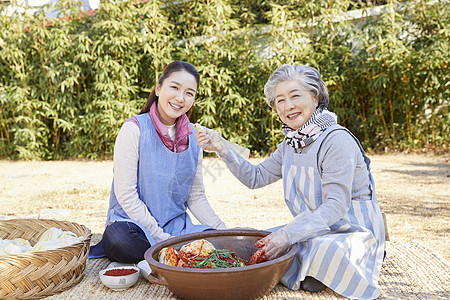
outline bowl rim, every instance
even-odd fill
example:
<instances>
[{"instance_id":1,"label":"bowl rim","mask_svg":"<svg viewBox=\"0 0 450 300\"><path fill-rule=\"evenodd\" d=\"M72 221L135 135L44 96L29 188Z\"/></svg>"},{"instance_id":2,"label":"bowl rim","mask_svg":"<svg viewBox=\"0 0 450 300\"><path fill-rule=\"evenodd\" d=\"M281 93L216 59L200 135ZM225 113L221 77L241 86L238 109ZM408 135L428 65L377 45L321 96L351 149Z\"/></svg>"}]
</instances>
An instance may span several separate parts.
<instances>
[{"instance_id":1,"label":"bowl rim","mask_svg":"<svg viewBox=\"0 0 450 300\"><path fill-rule=\"evenodd\" d=\"M107 278L117 278L130 277L135 276L140 274L140 269L136 266L118 266L114 267L111 267L100 270L98 274L100 275L98 276L104 276ZM109 270L113 270L114 269L133 269L137 271L137 272L131 274L118 276L113 276L105 275L104 273Z\"/></svg>"},{"instance_id":2,"label":"bowl rim","mask_svg":"<svg viewBox=\"0 0 450 300\"><path fill-rule=\"evenodd\" d=\"M211 230L174 237L157 243L149 248L144 255L145 260L147 261L152 271L152 274L157 274L158 271L153 269L151 265L155 265L156 269L158 268L170 271L179 271L177 272L192 274L192 272L197 273L229 273L254 270L255 269L261 268L284 261L292 257L297 252L299 247L298 243L293 244L285 254L275 259L248 266L228 268L211 269L193 268L188 268L166 265L168 264L161 263L153 258L153 253L159 251L163 248L175 243L187 242L196 239L206 239L209 237L221 236L250 235L264 237L272 232L254 229L219 229L217 230Z\"/></svg>"}]
</instances>

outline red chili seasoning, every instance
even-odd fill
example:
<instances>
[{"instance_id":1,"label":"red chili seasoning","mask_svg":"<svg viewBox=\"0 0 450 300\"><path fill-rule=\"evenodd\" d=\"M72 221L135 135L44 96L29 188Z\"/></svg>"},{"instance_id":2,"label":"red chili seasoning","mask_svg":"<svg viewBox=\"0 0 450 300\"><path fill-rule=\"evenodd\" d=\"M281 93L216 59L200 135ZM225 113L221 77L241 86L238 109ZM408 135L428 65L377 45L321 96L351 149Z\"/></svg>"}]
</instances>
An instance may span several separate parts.
<instances>
[{"instance_id":1,"label":"red chili seasoning","mask_svg":"<svg viewBox=\"0 0 450 300\"><path fill-rule=\"evenodd\" d=\"M137 272L137 270L133 269L125 269L121 268L123 269L115 269L107 270L104 274L104 275L111 276L124 276L133 274Z\"/></svg>"}]
</instances>

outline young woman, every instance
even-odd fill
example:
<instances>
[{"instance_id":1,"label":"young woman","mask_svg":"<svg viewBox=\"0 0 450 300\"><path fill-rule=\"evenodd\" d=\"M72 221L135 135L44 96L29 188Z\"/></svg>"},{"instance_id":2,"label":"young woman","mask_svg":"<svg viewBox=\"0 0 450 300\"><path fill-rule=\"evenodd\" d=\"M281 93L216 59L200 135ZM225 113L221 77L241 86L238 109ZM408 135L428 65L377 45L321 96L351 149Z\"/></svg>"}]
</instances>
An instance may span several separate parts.
<instances>
[{"instance_id":1,"label":"young woman","mask_svg":"<svg viewBox=\"0 0 450 300\"><path fill-rule=\"evenodd\" d=\"M385 242L383 217L375 196L374 184L370 169L370 162L359 142L347 129L336 124L336 116L327 110L329 99L326 87L318 71L311 67L300 65L283 65L272 73L264 88L268 104L276 110L283 124L282 129L286 138L279 144L278 149L260 164L254 165L237 155L215 131L206 128L201 132L196 132L197 139L201 147L207 151L215 151L225 162L234 175L244 184L251 188L258 188L274 182L279 179L283 179L285 201L294 216L293 220L288 224L271 230L271 234L257 242L262 255L269 259L273 259L284 253L293 243L299 243L300 248L293 263L280 282L292 289L301 289L312 292L319 292L327 286L345 297L361 299L373 299L379 297L378 280L384 253Z\"/></svg>"},{"instance_id":2,"label":"young woman","mask_svg":"<svg viewBox=\"0 0 450 300\"><path fill-rule=\"evenodd\" d=\"M202 174L202 152L193 134L193 128L188 118L192 109L199 84L199 73L190 63L175 61L166 66L159 80L139 115L128 119L123 125L117 137L114 150L114 173L105 231L101 241L90 249L89 258L106 256L112 261L124 263L135 263L143 260L145 251L153 244L173 236L213 229L226 228L224 224L214 212L208 202L204 190ZM202 225L194 225L187 212L188 207L195 217Z\"/></svg>"}]
</instances>

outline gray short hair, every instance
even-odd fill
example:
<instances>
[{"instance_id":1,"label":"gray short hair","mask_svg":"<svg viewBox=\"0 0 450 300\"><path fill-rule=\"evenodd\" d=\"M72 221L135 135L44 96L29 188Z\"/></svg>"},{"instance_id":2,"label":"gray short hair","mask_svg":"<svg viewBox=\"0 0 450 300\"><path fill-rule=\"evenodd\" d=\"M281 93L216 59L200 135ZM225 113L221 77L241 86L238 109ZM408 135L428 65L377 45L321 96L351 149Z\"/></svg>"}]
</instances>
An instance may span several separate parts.
<instances>
[{"instance_id":1,"label":"gray short hair","mask_svg":"<svg viewBox=\"0 0 450 300\"><path fill-rule=\"evenodd\" d=\"M264 91L268 105L273 108L275 107L275 88L279 83L290 80L298 80L301 85L308 91L310 92L315 99L318 99L318 108L327 108L329 101L329 95L325 83L321 77L320 73L315 69L311 67L303 65L294 65L284 64L272 73L264 87Z\"/></svg>"}]
</instances>

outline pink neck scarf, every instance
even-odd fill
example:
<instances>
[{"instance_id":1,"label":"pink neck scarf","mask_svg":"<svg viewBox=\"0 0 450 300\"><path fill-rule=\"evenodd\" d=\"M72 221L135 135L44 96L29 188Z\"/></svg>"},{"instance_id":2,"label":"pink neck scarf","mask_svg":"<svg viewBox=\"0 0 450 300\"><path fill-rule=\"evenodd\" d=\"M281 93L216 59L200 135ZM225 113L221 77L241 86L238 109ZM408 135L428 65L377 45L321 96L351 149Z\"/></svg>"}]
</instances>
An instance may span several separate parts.
<instances>
[{"instance_id":1,"label":"pink neck scarf","mask_svg":"<svg viewBox=\"0 0 450 300\"><path fill-rule=\"evenodd\" d=\"M161 121L157 111L157 102L155 101L152 105L149 112L150 117L159 136L166 147L170 150L177 153L185 151L189 146L189 135L193 133L190 124L188 117L184 114L177 119L176 124L176 136L174 141L171 139L167 128Z\"/></svg>"}]
</instances>

